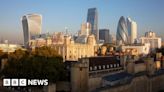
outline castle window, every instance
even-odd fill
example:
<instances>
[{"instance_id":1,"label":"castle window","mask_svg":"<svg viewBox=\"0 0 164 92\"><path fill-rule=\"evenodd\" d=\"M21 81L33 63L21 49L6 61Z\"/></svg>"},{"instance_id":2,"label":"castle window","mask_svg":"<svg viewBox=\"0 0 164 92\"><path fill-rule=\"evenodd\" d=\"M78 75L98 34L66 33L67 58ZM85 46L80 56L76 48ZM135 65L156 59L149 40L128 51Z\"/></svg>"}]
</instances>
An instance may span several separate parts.
<instances>
[{"instance_id":1,"label":"castle window","mask_svg":"<svg viewBox=\"0 0 164 92\"><path fill-rule=\"evenodd\" d=\"M110 64L110 67L113 68L113 66L114 65Z\"/></svg>"},{"instance_id":2,"label":"castle window","mask_svg":"<svg viewBox=\"0 0 164 92\"><path fill-rule=\"evenodd\" d=\"M69 65L68 67L67 65L66 69L70 69Z\"/></svg>"},{"instance_id":3,"label":"castle window","mask_svg":"<svg viewBox=\"0 0 164 92\"><path fill-rule=\"evenodd\" d=\"M94 66L94 70L97 70L97 66Z\"/></svg>"},{"instance_id":4,"label":"castle window","mask_svg":"<svg viewBox=\"0 0 164 92\"><path fill-rule=\"evenodd\" d=\"M117 67L119 67L119 64L117 64Z\"/></svg>"},{"instance_id":5,"label":"castle window","mask_svg":"<svg viewBox=\"0 0 164 92\"><path fill-rule=\"evenodd\" d=\"M107 65L107 68L109 68L109 65Z\"/></svg>"},{"instance_id":6,"label":"castle window","mask_svg":"<svg viewBox=\"0 0 164 92\"><path fill-rule=\"evenodd\" d=\"M90 67L91 72L92 71L92 67Z\"/></svg>"},{"instance_id":7,"label":"castle window","mask_svg":"<svg viewBox=\"0 0 164 92\"><path fill-rule=\"evenodd\" d=\"M82 67L80 67L79 70L82 71Z\"/></svg>"},{"instance_id":8,"label":"castle window","mask_svg":"<svg viewBox=\"0 0 164 92\"><path fill-rule=\"evenodd\" d=\"M116 67L116 64L114 64L114 67Z\"/></svg>"},{"instance_id":9,"label":"castle window","mask_svg":"<svg viewBox=\"0 0 164 92\"><path fill-rule=\"evenodd\" d=\"M103 65L103 69L105 69L105 65Z\"/></svg>"},{"instance_id":10,"label":"castle window","mask_svg":"<svg viewBox=\"0 0 164 92\"><path fill-rule=\"evenodd\" d=\"M101 66L99 64L99 69L101 69Z\"/></svg>"}]
</instances>

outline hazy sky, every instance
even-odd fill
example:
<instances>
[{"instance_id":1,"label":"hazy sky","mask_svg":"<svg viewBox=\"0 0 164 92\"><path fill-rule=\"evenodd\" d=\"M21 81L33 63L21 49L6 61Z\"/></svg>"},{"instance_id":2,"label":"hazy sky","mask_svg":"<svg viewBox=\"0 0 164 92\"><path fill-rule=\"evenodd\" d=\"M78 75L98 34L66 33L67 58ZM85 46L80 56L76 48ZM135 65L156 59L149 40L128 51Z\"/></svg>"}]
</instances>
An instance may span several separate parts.
<instances>
[{"instance_id":1,"label":"hazy sky","mask_svg":"<svg viewBox=\"0 0 164 92\"><path fill-rule=\"evenodd\" d=\"M66 26L70 32L77 32L80 28L81 23L86 22L87 12L88 8L96 7L98 9L99 21L99 28L106 28L110 29L111 33L114 34L116 33L118 21L121 15L126 17L129 16L138 23L138 32L139 36L144 35L144 33L150 29L155 32L156 32L158 36L163 36L164 39L164 0L1 0L0 3L0 39L7 39L11 42L22 42L23 40L23 34L21 21L21 17L26 14L33 13L37 13L42 14L43 18L43 28L42 33L48 32L52 33L58 31L64 31Z\"/></svg>"}]
</instances>

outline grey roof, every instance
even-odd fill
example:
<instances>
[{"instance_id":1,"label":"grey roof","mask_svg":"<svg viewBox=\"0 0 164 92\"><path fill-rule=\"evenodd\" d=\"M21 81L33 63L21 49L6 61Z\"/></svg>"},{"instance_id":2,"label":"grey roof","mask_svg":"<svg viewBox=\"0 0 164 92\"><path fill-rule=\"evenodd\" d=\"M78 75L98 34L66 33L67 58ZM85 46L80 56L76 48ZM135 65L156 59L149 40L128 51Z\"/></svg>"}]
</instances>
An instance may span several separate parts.
<instances>
[{"instance_id":1,"label":"grey roof","mask_svg":"<svg viewBox=\"0 0 164 92\"><path fill-rule=\"evenodd\" d=\"M109 75L102 78L108 81L112 81L110 82L120 80L126 78L126 77L131 78L132 78L132 75L128 73L124 72L120 72L122 73L118 73L111 75Z\"/></svg>"},{"instance_id":2,"label":"grey roof","mask_svg":"<svg viewBox=\"0 0 164 92\"><path fill-rule=\"evenodd\" d=\"M102 65L115 64L119 64L120 62L116 57L112 56L100 56L96 57L89 57L89 66L95 66Z\"/></svg>"}]
</instances>

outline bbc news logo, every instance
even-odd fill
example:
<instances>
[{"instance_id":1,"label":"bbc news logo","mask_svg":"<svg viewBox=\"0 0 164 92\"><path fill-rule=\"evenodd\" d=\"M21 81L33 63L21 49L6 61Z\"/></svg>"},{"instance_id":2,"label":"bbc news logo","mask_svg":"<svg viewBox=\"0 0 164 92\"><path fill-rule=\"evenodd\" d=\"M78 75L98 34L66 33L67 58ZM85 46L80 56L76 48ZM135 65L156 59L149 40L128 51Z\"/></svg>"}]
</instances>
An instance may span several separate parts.
<instances>
[{"instance_id":1,"label":"bbc news logo","mask_svg":"<svg viewBox=\"0 0 164 92\"><path fill-rule=\"evenodd\" d=\"M48 84L48 79L20 79L12 78L14 79L5 78L7 79L3 79L3 86L40 86L38 85L43 86L47 86Z\"/></svg>"}]
</instances>

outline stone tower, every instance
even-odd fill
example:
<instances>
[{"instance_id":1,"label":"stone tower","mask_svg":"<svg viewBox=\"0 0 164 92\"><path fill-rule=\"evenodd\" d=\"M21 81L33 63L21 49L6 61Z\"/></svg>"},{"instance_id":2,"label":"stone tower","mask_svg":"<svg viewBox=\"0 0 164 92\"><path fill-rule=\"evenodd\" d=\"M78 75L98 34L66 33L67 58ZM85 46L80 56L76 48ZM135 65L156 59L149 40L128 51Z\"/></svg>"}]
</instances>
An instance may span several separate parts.
<instances>
[{"instance_id":1,"label":"stone tower","mask_svg":"<svg viewBox=\"0 0 164 92\"><path fill-rule=\"evenodd\" d=\"M73 64L72 63L71 70L71 92L88 92L88 80L89 76L88 73L89 75L88 70L88 63L84 61L88 60L86 59L82 59L84 60Z\"/></svg>"}]
</instances>

